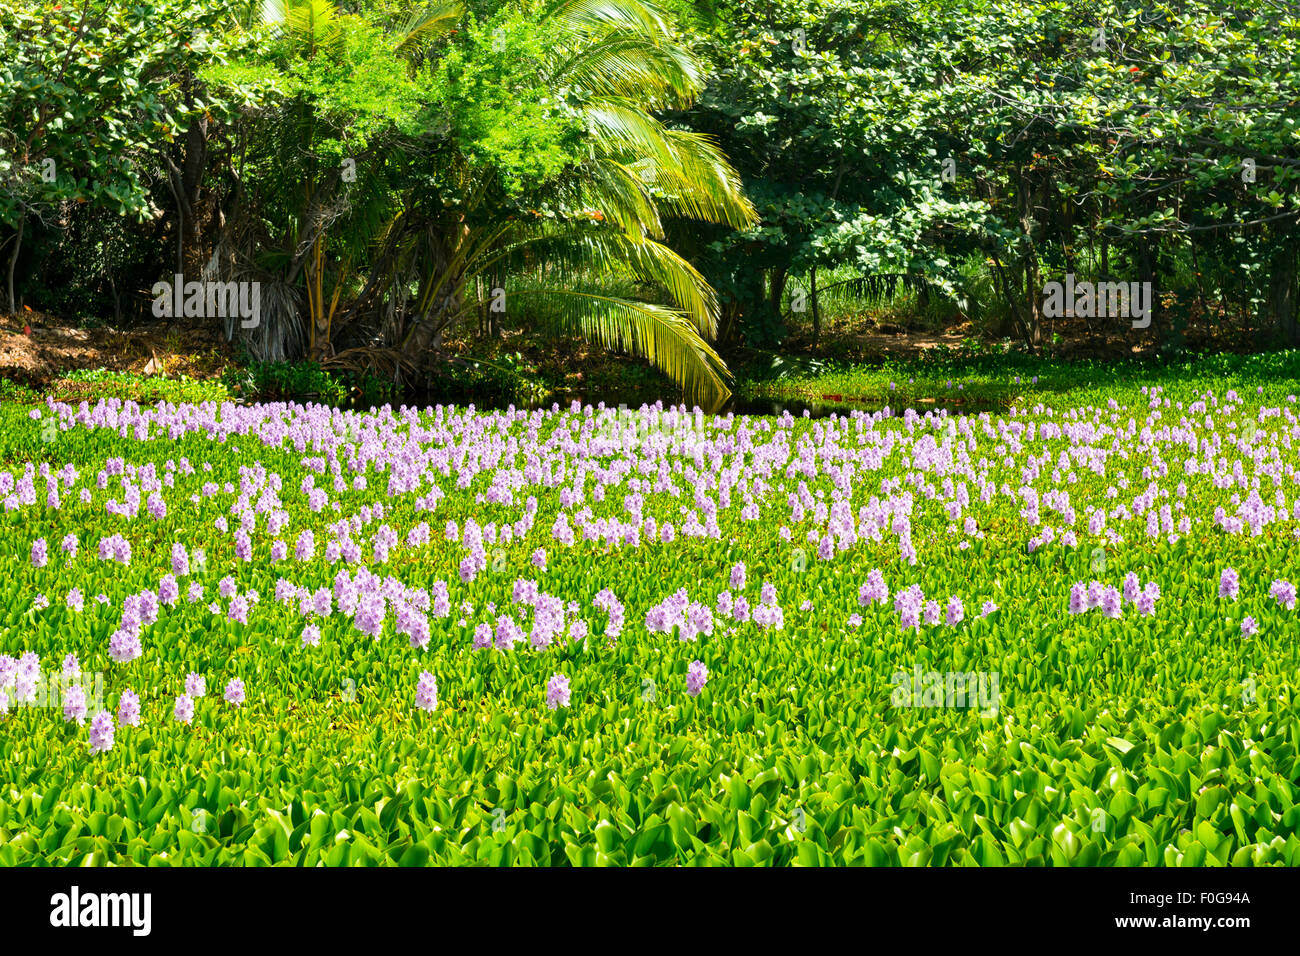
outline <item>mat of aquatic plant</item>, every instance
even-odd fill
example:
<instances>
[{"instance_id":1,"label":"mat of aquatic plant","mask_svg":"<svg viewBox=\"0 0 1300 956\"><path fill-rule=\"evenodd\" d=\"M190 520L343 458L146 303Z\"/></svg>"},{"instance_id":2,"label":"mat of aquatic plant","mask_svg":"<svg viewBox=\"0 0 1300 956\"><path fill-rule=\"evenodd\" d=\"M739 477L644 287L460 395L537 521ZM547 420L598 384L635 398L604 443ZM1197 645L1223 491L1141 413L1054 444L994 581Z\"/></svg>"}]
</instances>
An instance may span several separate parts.
<instances>
[{"instance_id":1,"label":"mat of aquatic plant","mask_svg":"<svg viewBox=\"0 0 1300 956\"><path fill-rule=\"evenodd\" d=\"M206 404L143 408L119 401L4 409L0 519L0 864L497 864L1300 865L1296 704L1300 514L1296 382L1236 389L1222 381L1035 394L1029 381L1012 408L968 415L889 408L830 417L710 417L681 408L381 409L355 414L321 406Z\"/></svg>"}]
</instances>

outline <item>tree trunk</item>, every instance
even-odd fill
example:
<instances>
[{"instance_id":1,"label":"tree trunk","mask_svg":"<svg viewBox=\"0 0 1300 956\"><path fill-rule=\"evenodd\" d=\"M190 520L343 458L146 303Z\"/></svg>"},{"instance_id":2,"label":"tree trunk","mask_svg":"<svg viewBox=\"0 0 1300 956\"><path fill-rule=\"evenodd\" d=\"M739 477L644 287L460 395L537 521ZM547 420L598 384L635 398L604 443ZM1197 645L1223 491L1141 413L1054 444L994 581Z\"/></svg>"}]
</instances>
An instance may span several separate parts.
<instances>
[{"instance_id":1,"label":"tree trunk","mask_svg":"<svg viewBox=\"0 0 1300 956\"><path fill-rule=\"evenodd\" d=\"M14 277L16 265L21 249L25 226L25 215L20 214L17 229L13 251L9 261L7 279L8 305L8 312L17 314L17 306L14 285Z\"/></svg>"},{"instance_id":2,"label":"tree trunk","mask_svg":"<svg viewBox=\"0 0 1300 956\"><path fill-rule=\"evenodd\" d=\"M810 302L813 324L813 343L814 347L818 345L821 329L821 322L816 281L817 277L817 269L814 265L810 271Z\"/></svg>"},{"instance_id":3,"label":"tree trunk","mask_svg":"<svg viewBox=\"0 0 1300 956\"><path fill-rule=\"evenodd\" d=\"M1300 330L1298 326L1296 282L1297 278L1297 248L1293 238L1296 227L1289 225L1277 228L1274 240L1275 248L1271 261L1270 278L1265 307L1265 326L1286 345L1293 347L1300 343Z\"/></svg>"},{"instance_id":4,"label":"tree trunk","mask_svg":"<svg viewBox=\"0 0 1300 956\"><path fill-rule=\"evenodd\" d=\"M740 301L734 296L729 296L721 304L721 320L718 341L720 347L732 347L736 341L740 308Z\"/></svg>"},{"instance_id":5,"label":"tree trunk","mask_svg":"<svg viewBox=\"0 0 1300 956\"><path fill-rule=\"evenodd\" d=\"M1035 199L1038 194L1025 170L1021 167L1017 172L1017 195L1020 224L1025 243L1025 250L1021 258L1021 270L1023 276L1028 328L1027 333L1031 346L1036 348L1041 342L1041 310L1039 273L1036 236L1041 230L1037 221Z\"/></svg>"},{"instance_id":6,"label":"tree trunk","mask_svg":"<svg viewBox=\"0 0 1300 956\"><path fill-rule=\"evenodd\" d=\"M444 233L432 228L427 246L430 259L428 274L430 283L438 286L429 308L415 318L403 344L403 353L415 366L420 367L427 360L429 351L441 342L442 334L461 312L464 304L464 287L466 280L456 259L456 247L468 231L467 227L457 226L457 241L450 243Z\"/></svg>"},{"instance_id":7,"label":"tree trunk","mask_svg":"<svg viewBox=\"0 0 1300 956\"><path fill-rule=\"evenodd\" d=\"M781 312L780 307L787 279L787 273L785 267L779 266L772 270L769 290L769 305L774 315L780 316Z\"/></svg>"},{"instance_id":8,"label":"tree trunk","mask_svg":"<svg viewBox=\"0 0 1300 956\"><path fill-rule=\"evenodd\" d=\"M185 154L180 172L180 188L185 200L184 235L184 269L191 271L197 276L208 258L207 251L203 248L202 235L212 214L211 204L205 205L200 202L203 176L207 164L208 152L207 134L209 125L206 117L200 117L191 122L186 132Z\"/></svg>"},{"instance_id":9,"label":"tree trunk","mask_svg":"<svg viewBox=\"0 0 1300 956\"><path fill-rule=\"evenodd\" d=\"M1156 246L1146 234L1140 234L1137 240L1138 244L1137 255L1139 271L1139 281L1143 283L1150 283L1151 294L1150 307L1150 321L1153 326L1165 329L1165 335L1169 330L1157 320L1161 317L1159 293L1157 283Z\"/></svg>"}]
</instances>

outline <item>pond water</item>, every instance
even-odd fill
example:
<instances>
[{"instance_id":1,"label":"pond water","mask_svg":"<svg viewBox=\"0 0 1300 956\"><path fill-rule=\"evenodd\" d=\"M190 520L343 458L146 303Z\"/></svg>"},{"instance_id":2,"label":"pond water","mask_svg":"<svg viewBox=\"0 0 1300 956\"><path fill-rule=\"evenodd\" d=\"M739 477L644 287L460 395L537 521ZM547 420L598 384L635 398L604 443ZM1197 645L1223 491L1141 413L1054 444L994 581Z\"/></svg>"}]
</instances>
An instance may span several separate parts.
<instances>
[{"instance_id":1,"label":"pond water","mask_svg":"<svg viewBox=\"0 0 1300 956\"><path fill-rule=\"evenodd\" d=\"M780 417L786 411L798 418L806 412L810 418L822 418L837 414L847 417L856 411L872 413L884 406L862 402L849 404L831 401L812 401L766 397L739 396L732 394L725 402L713 407L703 407L706 413L715 415L760 416ZM554 403L565 409L575 400L584 405L604 402L606 407L617 408L623 405L633 411L648 401L643 397L635 398L568 394L537 400L483 399L471 401L477 410L503 410L511 406L517 409L550 409ZM944 409L950 414L964 414L993 409L995 405L962 400L951 402L923 401L909 403L920 412ZM450 404L445 396L435 399L411 394L393 404L421 407ZM681 397L673 396L662 398L665 408L682 404ZM901 403L890 403L897 413L906 407ZM464 401L454 403L463 406L472 403Z\"/></svg>"}]
</instances>

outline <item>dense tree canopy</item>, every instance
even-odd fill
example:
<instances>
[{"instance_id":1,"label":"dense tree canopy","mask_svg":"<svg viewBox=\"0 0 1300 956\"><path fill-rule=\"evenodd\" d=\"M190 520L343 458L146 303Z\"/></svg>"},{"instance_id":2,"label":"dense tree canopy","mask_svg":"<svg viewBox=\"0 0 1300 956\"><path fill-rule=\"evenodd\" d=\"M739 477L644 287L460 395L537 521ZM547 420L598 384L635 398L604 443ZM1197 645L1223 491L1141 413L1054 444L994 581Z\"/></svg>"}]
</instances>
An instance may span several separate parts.
<instances>
[{"instance_id":1,"label":"dense tree canopy","mask_svg":"<svg viewBox=\"0 0 1300 956\"><path fill-rule=\"evenodd\" d=\"M151 283L176 272L262 283L264 322L241 334L256 356L361 363L410 380L446 357L446 335L469 316L502 306L517 323L562 328L650 359L693 393L725 392L727 348L779 343L790 320L820 322L819 297L831 284L897 290L1038 346L1044 284L1063 275L1152 283L1158 336L1174 345L1186 315L1251 317L1263 334L1296 344L1297 219L1300 215L1300 21L1287 4L1268 0L1234 12L1218 4L980 0L783 0L650 3L646 0L351 0L80 0L0 3L0 251L7 305L142 315Z\"/></svg>"}]
</instances>

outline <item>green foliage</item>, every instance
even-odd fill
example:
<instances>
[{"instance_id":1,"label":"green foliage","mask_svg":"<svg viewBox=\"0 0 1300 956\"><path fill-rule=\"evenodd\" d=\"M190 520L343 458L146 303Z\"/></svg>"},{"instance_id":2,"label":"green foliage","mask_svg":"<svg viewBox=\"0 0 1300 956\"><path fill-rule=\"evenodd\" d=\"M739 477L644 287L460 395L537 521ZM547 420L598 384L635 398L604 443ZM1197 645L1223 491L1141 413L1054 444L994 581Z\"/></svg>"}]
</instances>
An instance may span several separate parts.
<instances>
[{"instance_id":1,"label":"green foliage","mask_svg":"<svg viewBox=\"0 0 1300 956\"><path fill-rule=\"evenodd\" d=\"M1134 4L941 0L911 5L888 0L778 0L762 4L698 4L710 10L723 6L700 47L713 67L711 83L687 122L717 136L737 163L762 219L753 229L681 237L737 314L728 332L762 345L788 278L818 269L852 269L864 276L905 274L953 303L971 299L970 283L993 282L1002 314L1030 345L1039 344L1042 283L1067 271L1091 278L1125 274L1196 305L1202 317L1260 315L1259 327L1297 343L1295 230L1300 208L1300 159L1296 137L1297 22L1269 5L1237 15L1213 3L1185 3L1156 12ZM1157 307L1157 334L1174 341L1177 316ZM978 250L987 278L964 275L961 264ZM1244 183L1244 161L1256 163L1256 181Z\"/></svg>"},{"instance_id":2,"label":"green foliage","mask_svg":"<svg viewBox=\"0 0 1300 956\"><path fill-rule=\"evenodd\" d=\"M0 378L0 401L35 404L45 398L72 403L87 401L93 404L102 399L115 399L149 405L165 402L173 404L228 400L232 396L221 383L194 379L185 375L170 377L101 369L68 370L40 391Z\"/></svg>"},{"instance_id":3,"label":"green foliage","mask_svg":"<svg viewBox=\"0 0 1300 956\"><path fill-rule=\"evenodd\" d=\"M338 407L353 406L364 408L381 405L396 397L393 383L368 370L360 372L327 369L315 362L253 362L229 369L222 376L223 384L233 396L246 401L312 401Z\"/></svg>"},{"instance_id":4,"label":"green foliage","mask_svg":"<svg viewBox=\"0 0 1300 956\"><path fill-rule=\"evenodd\" d=\"M519 353L499 355L490 360L482 357L464 357L448 363L434 380L432 389L423 397L429 401L462 404L486 400L490 402L513 401L527 402L540 400L549 394L548 387L535 375L535 370L527 365Z\"/></svg>"},{"instance_id":5,"label":"green foliage","mask_svg":"<svg viewBox=\"0 0 1300 956\"><path fill-rule=\"evenodd\" d=\"M315 395L317 400L333 405L341 405L347 397L347 385L315 363L309 362L251 362L247 366L229 369L223 376L223 382L233 394L247 401L302 400Z\"/></svg>"},{"instance_id":6,"label":"green foliage","mask_svg":"<svg viewBox=\"0 0 1300 956\"><path fill-rule=\"evenodd\" d=\"M122 525L97 502L9 517L0 542L0 648L79 655L84 672L104 671L107 707L129 686L142 694L143 725L119 728L112 752L88 756L83 731L46 708L16 708L0 720L0 863L88 865L1018 865L1101 866L1300 865L1294 618L1263 593L1270 578L1300 576L1300 546L1287 534L1225 537L1206 527L1176 543L1140 538L1109 549L1104 577L1117 583L1129 570L1162 586L1155 618L1068 616L1055 597L1094 571L1084 549L1024 554L1012 525L1018 501L995 504L986 536L964 551L929 517L915 529L938 549L915 569L891 565L892 543L860 542L861 560L799 563L771 525L723 516L722 537L640 548L634 559L590 542L550 550L544 574L527 564L534 541L502 547L502 568L456 590L455 599L505 604L516 576L583 605L608 586L628 605L630 625L616 644L602 640L600 615L587 642L507 655L469 650L471 627L441 618L424 653L394 635L354 640L333 620L318 648L298 648L299 614L270 600L280 570L262 560L238 561L212 523L227 507L209 497L133 533L158 552L106 575L85 552ZM1247 394L1242 420L1296 391L1295 354L1121 370L1113 391L1102 368L1049 368L1030 359L982 360L989 382L1037 369L1040 382L1015 398L1065 410L1113 397L1141 409L1140 385L1157 386L1173 405L1196 400L1207 383ZM157 569L174 541L208 551L209 565L191 576L212 591L223 575L262 592L264 611L250 628L195 610L163 616L147 633L148 667L110 664L104 648L113 622L90 601L101 590L113 601L157 582ZM183 459L213 468L183 480L238 484L255 459L295 488L306 473L298 451L265 435L231 436L218 448L200 434L139 444L106 429L58 433L58 459L91 474L119 454L135 465ZM751 582L772 581L786 606L814 603L799 627L682 640L644 630L636 614L681 586L698 596L722 589L733 562L746 561ZM892 674L913 669L1001 674L997 711L892 706ZM965 596L968 620L942 631L902 631L888 606L859 607L857 588L873 565L883 566L895 590L915 581L929 594ZM459 551L435 533L428 547L395 552L392 573L412 582L455 578ZM16 441L41 442L41 424L13 406L0 408L0 457L12 466L31 459ZM482 519L488 474L465 488L444 480L437 521ZM82 557L34 569L26 552L34 536L56 541L72 521L82 539ZM210 675L192 726L171 719L172 700L190 669ZM421 669L437 672L441 702L434 714L413 709L410 692ZM384 503L395 526L419 520L409 499L386 497L382 480L354 499ZM1229 620L1214 593L1219 567L1237 567L1244 586ZM556 669L573 677L573 706L548 712L542 687ZM336 570L320 555L286 573L301 585L326 588ZM291 523L318 530L334 519L285 494ZM710 682L696 699L684 693L686 666L695 657L709 660ZM220 684L237 674L247 682L249 699L238 709L220 701ZM1189 476L1198 512L1232 493ZM1241 640L1236 619L1249 612L1263 624L1254 640ZM81 615L56 600L71 585L88 596ZM339 411L330 426L341 436L368 420ZM1079 495L1113 480L1080 468ZM801 443L819 423L795 422L790 442ZM591 502L596 515L617 515L622 501ZM557 502L542 501L537 525L548 528ZM46 611L28 610L38 590L56 599ZM1002 606L986 618L972 612L985 598ZM862 627L844 625L849 611L862 612ZM823 473L810 490L830 490ZM899 476L893 460L879 477Z\"/></svg>"},{"instance_id":7,"label":"green foliage","mask_svg":"<svg viewBox=\"0 0 1300 956\"><path fill-rule=\"evenodd\" d=\"M0 120L0 224L12 225L29 213L43 214L60 202L94 203L120 216L145 217L149 212L148 191L136 162L184 129L191 117L223 108L223 102L184 96L175 79L224 56L221 25L241 3L237 0L214 0L197 5L186 0L98 0L87 4L59 3L54 0L2 0L0 8ZM52 160L53 178L45 177L45 160Z\"/></svg>"},{"instance_id":8,"label":"green foliage","mask_svg":"<svg viewBox=\"0 0 1300 956\"><path fill-rule=\"evenodd\" d=\"M470 20L465 37L441 57L432 81L432 96L445 107L448 133L469 167L492 171L491 187L512 201L551 184L582 161L584 128L579 111L571 101L578 94L538 82L556 45L564 41L553 21L536 19L535 9L504 10L481 26Z\"/></svg>"}]
</instances>

